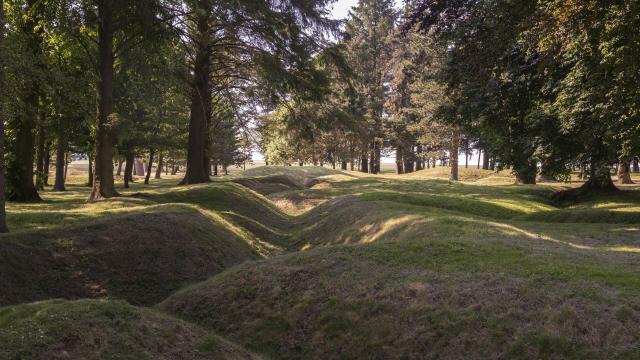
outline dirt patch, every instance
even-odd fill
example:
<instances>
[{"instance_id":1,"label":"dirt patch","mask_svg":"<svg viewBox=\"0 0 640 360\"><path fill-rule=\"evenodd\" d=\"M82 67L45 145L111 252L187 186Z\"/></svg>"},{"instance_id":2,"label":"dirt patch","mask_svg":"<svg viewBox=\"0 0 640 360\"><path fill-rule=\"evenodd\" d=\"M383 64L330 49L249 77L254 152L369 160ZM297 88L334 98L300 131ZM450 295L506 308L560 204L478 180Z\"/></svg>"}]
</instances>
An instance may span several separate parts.
<instances>
[{"instance_id":1,"label":"dirt patch","mask_svg":"<svg viewBox=\"0 0 640 360\"><path fill-rule=\"evenodd\" d=\"M156 213L134 214L110 218L87 225L78 225L56 230L23 232L6 236L0 240L0 293L0 305L13 304L56 298L121 298L135 304L154 304L186 284L199 281L241 262L259 257L252 247L223 226L193 209L172 213Z\"/></svg>"}]
</instances>

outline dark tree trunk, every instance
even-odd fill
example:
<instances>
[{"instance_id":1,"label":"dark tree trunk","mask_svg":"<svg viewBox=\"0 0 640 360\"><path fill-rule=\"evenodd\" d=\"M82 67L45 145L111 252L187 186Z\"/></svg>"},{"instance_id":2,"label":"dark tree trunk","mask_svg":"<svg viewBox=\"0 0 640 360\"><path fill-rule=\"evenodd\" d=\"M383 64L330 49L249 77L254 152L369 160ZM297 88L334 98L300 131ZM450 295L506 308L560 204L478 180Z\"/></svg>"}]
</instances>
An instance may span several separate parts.
<instances>
[{"instance_id":1,"label":"dark tree trunk","mask_svg":"<svg viewBox=\"0 0 640 360\"><path fill-rule=\"evenodd\" d=\"M404 162L403 149L401 146L398 146L396 150L396 170L397 174L403 174L404 172L404 168L403 164Z\"/></svg>"},{"instance_id":2,"label":"dark tree trunk","mask_svg":"<svg viewBox=\"0 0 640 360\"><path fill-rule=\"evenodd\" d=\"M497 158L493 157L490 159L490 163L489 168L490 170L495 171L496 167L496 159Z\"/></svg>"},{"instance_id":3,"label":"dark tree trunk","mask_svg":"<svg viewBox=\"0 0 640 360\"><path fill-rule=\"evenodd\" d=\"M631 175L631 171L630 162L627 158L621 157L619 160L618 168L617 173L618 183L621 184L631 184L635 183L632 180Z\"/></svg>"},{"instance_id":4,"label":"dark tree trunk","mask_svg":"<svg viewBox=\"0 0 640 360\"><path fill-rule=\"evenodd\" d=\"M162 168L164 165L164 154L161 150L161 152L159 152L159 156L158 163L155 175L155 179L161 179L162 169Z\"/></svg>"},{"instance_id":5,"label":"dark tree trunk","mask_svg":"<svg viewBox=\"0 0 640 360\"><path fill-rule=\"evenodd\" d=\"M213 168L213 172L214 176L218 176L218 164L215 162L214 161Z\"/></svg>"},{"instance_id":6,"label":"dark tree trunk","mask_svg":"<svg viewBox=\"0 0 640 360\"><path fill-rule=\"evenodd\" d=\"M56 152L56 163L55 180L53 188L53 191L65 191L66 167L66 141L64 130L60 130L58 136L58 142Z\"/></svg>"},{"instance_id":7,"label":"dark tree trunk","mask_svg":"<svg viewBox=\"0 0 640 360\"><path fill-rule=\"evenodd\" d=\"M374 172L375 174L379 174L381 170L381 144L377 141L375 142L374 151L374 164L375 164L374 168Z\"/></svg>"},{"instance_id":8,"label":"dark tree trunk","mask_svg":"<svg viewBox=\"0 0 640 360\"><path fill-rule=\"evenodd\" d=\"M420 162L419 160L414 163L415 162L411 159L406 159L404 163L404 173L410 173L414 172L414 164L416 164L416 166L419 166Z\"/></svg>"},{"instance_id":9,"label":"dark tree trunk","mask_svg":"<svg viewBox=\"0 0 640 360\"><path fill-rule=\"evenodd\" d=\"M88 158L88 181L87 186L92 187L93 187L93 165L92 158L90 154L87 154Z\"/></svg>"},{"instance_id":10,"label":"dark tree trunk","mask_svg":"<svg viewBox=\"0 0 640 360\"><path fill-rule=\"evenodd\" d=\"M4 160L0 161L0 233L4 233L8 232L8 228L6 222L5 191ZM4 107L4 102L0 101L0 159L4 159L5 147L5 133L4 129L6 120L3 115L6 114ZM0 48L4 48L4 38L5 24L4 15L3 0L0 0ZM4 54L0 53L0 94L5 94L6 87L5 82L4 66L5 62L4 58Z\"/></svg>"},{"instance_id":11,"label":"dark tree trunk","mask_svg":"<svg viewBox=\"0 0 640 360\"><path fill-rule=\"evenodd\" d=\"M341 170L347 170L348 168L348 162L344 160L341 163Z\"/></svg>"},{"instance_id":12,"label":"dark tree trunk","mask_svg":"<svg viewBox=\"0 0 640 360\"><path fill-rule=\"evenodd\" d=\"M8 157L6 177L8 199L12 201L36 201L40 199L37 189L34 183L34 152L36 139L34 130L37 125L37 113L40 88L38 81L35 77L28 77L22 82L21 95L24 108L23 113L15 118L16 122L13 126L14 139L10 144L9 152L14 156ZM37 19L33 16L28 16L21 29L27 41L28 50L35 59L39 59L41 55L42 38L37 32ZM28 0L26 11L32 11L36 5L37 0Z\"/></svg>"},{"instance_id":13,"label":"dark tree trunk","mask_svg":"<svg viewBox=\"0 0 640 360\"><path fill-rule=\"evenodd\" d=\"M537 168L537 163L535 160L531 160L526 164L520 166L514 167L514 171L516 178L516 184L536 184Z\"/></svg>"},{"instance_id":14,"label":"dark tree trunk","mask_svg":"<svg viewBox=\"0 0 640 360\"><path fill-rule=\"evenodd\" d=\"M171 172L171 175L175 175L179 172L180 168L180 166L178 165L174 165Z\"/></svg>"},{"instance_id":15,"label":"dark tree trunk","mask_svg":"<svg viewBox=\"0 0 640 360\"><path fill-rule=\"evenodd\" d=\"M640 171L640 166L639 162L637 158L635 158L632 162L632 171L635 173L639 173Z\"/></svg>"},{"instance_id":16,"label":"dark tree trunk","mask_svg":"<svg viewBox=\"0 0 640 360\"><path fill-rule=\"evenodd\" d=\"M480 169L481 165L481 156L482 152L481 149L478 149L478 158L477 169Z\"/></svg>"},{"instance_id":17,"label":"dark tree trunk","mask_svg":"<svg viewBox=\"0 0 640 360\"><path fill-rule=\"evenodd\" d=\"M212 51L210 45L211 31L209 19L209 10L211 6L211 0L199 0L198 4L196 25L198 30L195 36L197 45L194 65L191 94L191 108L188 139L186 175L180 184L184 185L211 182L207 171L208 163L206 155L206 148L210 113L211 93L210 81L211 73L211 59Z\"/></svg>"},{"instance_id":18,"label":"dark tree trunk","mask_svg":"<svg viewBox=\"0 0 640 360\"><path fill-rule=\"evenodd\" d=\"M131 151L127 151L125 154L125 159L124 180L124 186L125 188L129 188L129 183L134 181L133 180L133 172L135 157L134 153Z\"/></svg>"},{"instance_id":19,"label":"dark tree trunk","mask_svg":"<svg viewBox=\"0 0 640 360\"><path fill-rule=\"evenodd\" d=\"M44 190L44 184L45 170L44 166L45 160L45 120L45 113L42 109L40 112L40 117L38 125L38 133L36 165L36 186L38 190Z\"/></svg>"},{"instance_id":20,"label":"dark tree trunk","mask_svg":"<svg viewBox=\"0 0 640 360\"><path fill-rule=\"evenodd\" d=\"M113 0L98 0L98 70L99 74L97 83L96 116L95 166L93 187L89 200L97 200L114 197L119 195L115 188L113 165L114 131L115 121L112 117L114 108L113 89L114 67L114 53L113 49L114 39Z\"/></svg>"},{"instance_id":21,"label":"dark tree trunk","mask_svg":"<svg viewBox=\"0 0 640 360\"><path fill-rule=\"evenodd\" d=\"M489 170L490 166L490 158L489 153L485 150L483 154L483 156L482 169L487 170Z\"/></svg>"},{"instance_id":22,"label":"dark tree trunk","mask_svg":"<svg viewBox=\"0 0 640 360\"><path fill-rule=\"evenodd\" d=\"M368 158L366 154L363 154L361 158L360 167L360 171L364 173L369 173Z\"/></svg>"},{"instance_id":23,"label":"dark tree trunk","mask_svg":"<svg viewBox=\"0 0 640 360\"><path fill-rule=\"evenodd\" d=\"M154 149L150 149L149 156L149 161L147 165L146 175L145 177L144 184L146 184L148 185L150 180L152 169L155 153Z\"/></svg>"},{"instance_id":24,"label":"dark tree trunk","mask_svg":"<svg viewBox=\"0 0 640 360\"><path fill-rule=\"evenodd\" d=\"M451 170L450 179L454 181L459 181L459 166L458 162L460 139L460 132L458 128L454 129L450 149L450 164Z\"/></svg>"},{"instance_id":25,"label":"dark tree trunk","mask_svg":"<svg viewBox=\"0 0 640 360\"><path fill-rule=\"evenodd\" d=\"M118 164L116 174L118 177L122 175L123 160L121 158L119 159L118 160Z\"/></svg>"}]
</instances>

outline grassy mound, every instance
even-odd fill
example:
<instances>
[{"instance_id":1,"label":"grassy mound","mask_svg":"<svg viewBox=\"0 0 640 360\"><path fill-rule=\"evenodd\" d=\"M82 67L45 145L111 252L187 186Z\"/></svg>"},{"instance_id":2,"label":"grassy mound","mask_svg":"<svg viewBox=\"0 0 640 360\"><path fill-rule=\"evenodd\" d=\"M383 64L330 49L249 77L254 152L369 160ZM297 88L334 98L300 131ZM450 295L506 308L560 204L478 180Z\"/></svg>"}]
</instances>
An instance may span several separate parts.
<instances>
[{"instance_id":1,"label":"grassy mound","mask_svg":"<svg viewBox=\"0 0 640 360\"><path fill-rule=\"evenodd\" d=\"M0 304L14 304L54 298L100 298L104 297L124 299L134 304L154 304L186 284L202 280L233 265L259 257L253 245L229 229L228 223L213 218L191 207L174 205L148 208L144 212L109 217L93 223L57 229L12 233L0 238L0 288Z\"/></svg>"},{"instance_id":2,"label":"grassy mound","mask_svg":"<svg viewBox=\"0 0 640 360\"><path fill-rule=\"evenodd\" d=\"M492 358L531 359L637 358L640 354L636 345L640 339L640 285L636 271L606 264L584 252L569 259L564 255L545 256L526 247L507 246L497 241L482 244L459 241L428 241L408 240L400 243L379 243L362 246L341 246L327 247L236 267L203 283L178 292L160 305L165 311L216 331L256 352L278 358L329 358L338 353L345 358L416 358L479 359Z\"/></svg>"},{"instance_id":3,"label":"grassy mound","mask_svg":"<svg viewBox=\"0 0 640 360\"><path fill-rule=\"evenodd\" d=\"M498 172L489 170L478 169L474 166L467 168L463 167L459 167L459 180L467 182L477 182L477 181L501 183L513 183L516 179L507 171L502 171ZM450 179L451 171L451 167L441 167L430 168L403 175L401 178L419 180L417 179L428 180L446 180Z\"/></svg>"},{"instance_id":4,"label":"grassy mound","mask_svg":"<svg viewBox=\"0 0 640 360\"><path fill-rule=\"evenodd\" d=\"M328 169L323 167L276 166L263 166L250 169L244 172L244 175L250 177L279 176L287 176L297 183L307 187L313 186L315 179L325 176L339 175L343 174L341 171Z\"/></svg>"},{"instance_id":5,"label":"grassy mound","mask_svg":"<svg viewBox=\"0 0 640 360\"><path fill-rule=\"evenodd\" d=\"M286 175L272 175L274 176L269 176L249 178L243 178L235 179L232 181L246 187L263 195L269 195L275 193L286 191L302 189L303 185L291 177Z\"/></svg>"},{"instance_id":6,"label":"grassy mound","mask_svg":"<svg viewBox=\"0 0 640 360\"><path fill-rule=\"evenodd\" d=\"M149 310L137 308L120 301L107 301L82 300L78 301L50 301L32 304L0 308L0 359L186 359L251 359L256 357L242 349L191 324Z\"/></svg>"}]
</instances>

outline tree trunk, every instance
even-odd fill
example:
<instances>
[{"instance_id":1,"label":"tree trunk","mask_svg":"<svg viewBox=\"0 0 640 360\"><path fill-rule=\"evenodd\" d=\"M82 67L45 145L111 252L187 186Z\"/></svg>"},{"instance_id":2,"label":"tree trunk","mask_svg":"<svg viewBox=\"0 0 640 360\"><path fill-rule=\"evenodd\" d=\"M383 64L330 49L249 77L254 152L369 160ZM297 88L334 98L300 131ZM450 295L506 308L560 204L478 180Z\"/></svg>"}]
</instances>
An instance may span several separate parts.
<instances>
[{"instance_id":1,"label":"tree trunk","mask_svg":"<svg viewBox=\"0 0 640 360\"><path fill-rule=\"evenodd\" d=\"M178 165L174 165L171 172L171 175L175 175L179 172L180 166Z\"/></svg>"},{"instance_id":2,"label":"tree trunk","mask_svg":"<svg viewBox=\"0 0 640 360\"><path fill-rule=\"evenodd\" d=\"M348 168L348 162L346 160L342 160L341 163L341 170L347 170Z\"/></svg>"},{"instance_id":3,"label":"tree trunk","mask_svg":"<svg viewBox=\"0 0 640 360\"><path fill-rule=\"evenodd\" d=\"M360 167L360 171L364 173L369 173L368 158L366 154L363 154L361 158Z\"/></svg>"},{"instance_id":4,"label":"tree trunk","mask_svg":"<svg viewBox=\"0 0 640 360\"><path fill-rule=\"evenodd\" d=\"M134 160L135 173L133 173L137 176L145 176L145 173L144 164L141 158L140 158L136 156Z\"/></svg>"},{"instance_id":5,"label":"tree trunk","mask_svg":"<svg viewBox=\"0 0 640 360\"><path fill-rule=\"evenodd\" d=\"M164 154L161 150L161 152L159 152L159 156L158 163L155 175L155 179L161 179L162 169L162 168L164 165Z\"/></svg>"},{"instance_id":6,"label":"tree trunk","mask_svg":"<svg viewBox=\"0 0 640 360\"><path fill-rule=\"evenodd\" d=\"M95 166L93 188L89 199L94 201L107 198L111 198L119 195L115 188L114 178L113 163L114 132L117 122L113 115L114 104L113 93L114 63L114 54L113 50L114 38L113 0L99 0L98 5L98 68L99 74L97 83L96 116Z\"/></svg>"},{"instance_id":7,"label":"tree trunk","mask_svg":"<svg viewBox=\"0 0 640 360\"><path fill-rule=\"evenodd\" d=\"M122 171L123 161L120 157L118 160L118 164L116 174L118 177L122 175Z\"/></svg>"},{"instance_id":8,"label":"tree trunk","mask_svg":"<svg viewBox=\"0 0 640 360\"><path fill-rule=\"evenodd\" d=\"M481 163L481 156L482 152L481 149L478 149L478 158L477 169L480 169Z\"/></svg>"},{"instance_id":9,"label":"tree trunk","mask_svg":"<svg viewBox=\"0 0 640 360\"><path fill-rule=\"evenodd\" d=\"M206 156L206 148L210 113L211 93L210 81L211 73L211 63L212 51L210 45L211 31L209 19L209 10L211 6L211 0L198 0L197 18L196 23L197 27L196 42L197 46L193 72L191 95L191 108L188 139L187 158L187 167L185 176L181 183L182 185L202 183L211 181L207 169L208 163Z\"/></svg>"},{"instance_id":10,"label":"tree trunk","mask_svg":"<svg viewBox=\"0 0 640 360\"><path fill-rule=\"evenodd\" d=\"M399 145L396 150L396 170L397 174L403 174L404 172L404 167L403 165L404 161L403 152L403 148Z\"/></svg>"},{"instance_id":11,"label":"tree trunk","mask_svg":"<svg viewBox=\"0 0 640 360\"><path fill-rule=\"evenodd\" d=\"M64 130L59 130L58 138L58 142L56 152L56 163L55 180L54 184L53 191L65 191L66 165L66 140Z\"/></svg>"},{"instance_id":12,"label":"tree trunk","mask_svg":"<svg viewBox=\"0 0 640 360\"><path fill-rule=\"evenodd\" d=\"M490 166L489 163L490 157L488 151L485 150L483 154L483 156L482 169L487 170L489 170Z\"/></svg>"},{"instance_id":13,"label":"tree trunk","mask_svg":"<svg viewBox=\"0 0 640 360\"><path fill-rule=\"evenodd\" d=\"M419 171L424 169L425 167L424 158L422 152L422 145L416 145L415 150L416 151L412 154L415 159L415 171Z\"/></svg>"},{"instance_id":14,"label":"tree trunk","mask_svg":"<svg viewBox=\"0 0 640 360\"><path fill-rule=\"evenodd\" d=\"M88 158L88 181L87 186L92 187L93 187L93 169L92 158L90 154L87 154Z\"/></svg>"},{"instance_id":15,"label":"tree trunk","mask_svg":"<svg viewBox=\"0 0 640 360\"><path fill-rule=\"evenodd\" d=\"M639 173L640 171L640 166L639 162L637 158L635 158L632 162L632 171L635 173Z\"/></svg>"},{"instance_id":16,"label":"tree trunk","mask_svg":"<svg viewBox=\"0 0 640 360\"><path fill-rule=\"evenodd\" d=\"M133 176L133 170L134 166L135 156L132 151L127 151L125 154L125 160L124 181L124 186L125 188L129 188L129 183L134 181Z\"/></svg>"},{"instance_id":17,"label":"tree trunk","mask_svg":"<svg viewBox=\"0 0 640 360\"><path fill-rule=\"evenodd\" d=\"M617 175L619 184L633 184L633 182L631 176L631 170L630 163L629 159L622 157L619 160Z\"/></svg>"},{"instance_id":18,"label":"tree trunk","mask_svg":"<svg viewBox=\"0 0 640 360\"><path fill-rule=\"evenodd\" d=\"M8 228L6 222L5 193L4 161L0 161L0 233L4 233L8 232ZM0 100L0 159L4 159L5 135L4 129L6 120L4 116L6 113L4 106L4 102ZM5 64L4 53L0 53L0 94L5 94L6 85L5 84L5 73L4 75ZM5 24L4 15L3 0L0 0L0 48L4 48L4 38Z\"/></svg>"},{"instance_id":19,"label":"tree trunk","mask_svg":"<svg viewBox=\"0 0 640 360\"><path fill-rule=\"evenodd\" d=\"M36 165L36 186L38 190L44 190L44 177L45 147L45 113L42 109L40 112L40 118L38 124L38 133Z\"/></svg>"},{"instance_id":20,"label":"tree trunk","mask_svg":"<svg viewBox=\"0 0 640 360\"><path fill-rule=\"evenodd\" d=\"M150 180L155 153L154 149L150 149L149 156L149 161L147 165L147 169L145 178L144 183L148 185Z\"/></svg>"},{"instance_id":21,"label":"tree trunk","mask_svg":"<svg viewBox=\"0 0 640 360\"><path fill-rule=\"evenodd\" d=\"M537 168L537 162L534 160L530 160L528 163L514 168L514 172L516 177L516 184L536 184Z\"/></svg>"},{"instance_id":22,"label":"tree trunk","mask_svg":"<svg viewBox=\"0 0 640 360\"><path fill-rule=\"evenodd\" d=\"M450 145L450 162L451 170L450 179L453 181L459 181L459 173L458 175L459 169L458 162L460 139L460 131L457 127L453 131L451 144Z\"/></svg>"}]
</instances>

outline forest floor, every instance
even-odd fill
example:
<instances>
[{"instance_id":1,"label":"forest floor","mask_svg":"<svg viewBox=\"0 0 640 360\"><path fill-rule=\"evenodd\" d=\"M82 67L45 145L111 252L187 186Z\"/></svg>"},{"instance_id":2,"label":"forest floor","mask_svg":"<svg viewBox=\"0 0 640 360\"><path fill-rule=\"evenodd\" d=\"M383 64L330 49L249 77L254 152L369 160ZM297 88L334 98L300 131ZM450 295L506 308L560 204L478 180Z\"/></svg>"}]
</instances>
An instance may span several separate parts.
<instances>
[{"instance_id":1,"label":"forest floor","mask_svg":"<svg viewBox=\"0 0 640 360\"><path fill-rule=\"evenodd\" d=\"M595 196L573 205L558 206L549 199L554 192L580 183L515 186L510 174L461 168L461 182L449 182L447 168L437 168L400 176L387 173L377 176L312 167L255 167L204 185L176 187L177 177L153 180L150 186L139 180L119 198L95 203L85 202L90 190L82 184L86 174L72 167L67 193L42 192L44 202L8 205L9 234L0 237L0 331L0 359L117 358L121 359L280 358L377 358L640 359L640 192L631 186L615 195Z\"/></svg>"}]
</instances>

